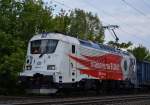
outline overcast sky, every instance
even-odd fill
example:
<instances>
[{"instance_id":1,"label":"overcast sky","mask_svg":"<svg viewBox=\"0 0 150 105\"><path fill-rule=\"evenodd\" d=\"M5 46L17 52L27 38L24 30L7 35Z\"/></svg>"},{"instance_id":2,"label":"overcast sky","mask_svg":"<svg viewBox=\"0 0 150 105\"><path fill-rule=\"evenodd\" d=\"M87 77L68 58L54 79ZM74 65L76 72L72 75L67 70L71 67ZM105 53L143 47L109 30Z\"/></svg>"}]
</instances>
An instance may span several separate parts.
<instances>
[{"instance_id":1,"label":"overcast sky","mask_svg":"<svg viewBox=\"0 0 150 105\"><path fill-rule=\"evenodd\" d=\"M141 44L145 46L150 49L150 0L44 0L47 2L53 1L54 4L57 4L56 11L57 9L56 13L58 12L60 8L66 9L67 10L71 9L78 8L82 9L86 11L90 11L94 13L98 14L103 25L117 25L121 28L115 30L120 40L120 42L126 42L130 41L134 43L137 45ZM114 39L108 31L107 30L105 33L105 41L114 40Z\"/></svg>"}]
</instances>

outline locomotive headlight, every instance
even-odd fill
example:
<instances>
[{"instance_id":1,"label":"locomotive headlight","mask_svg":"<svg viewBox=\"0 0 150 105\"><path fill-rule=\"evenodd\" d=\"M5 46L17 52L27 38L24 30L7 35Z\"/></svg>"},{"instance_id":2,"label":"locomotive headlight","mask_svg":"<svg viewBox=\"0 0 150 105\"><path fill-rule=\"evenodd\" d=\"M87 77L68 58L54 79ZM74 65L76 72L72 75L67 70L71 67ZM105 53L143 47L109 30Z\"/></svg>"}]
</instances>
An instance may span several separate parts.
<instances>
[{"instance_id":1,"label":"locomotive headlight","mask_svg":"<svg viewBox=\"0 0 150 105\"><path fill-rule=\"evenodd\" d=\"M48 65L47 68L47 70L55 70L55 65Z\"/></svg>"},{"instance_id":2,"label":"locomotive headlight","mask_svg":"<svg viewBox=\"0 0 150 105\"><path fill-rule=\"evenodd\" d=\"M32 66L31 65L27 65L26 68L26 70L31 70L32 68Z\"/></svg>"}]
</instances>

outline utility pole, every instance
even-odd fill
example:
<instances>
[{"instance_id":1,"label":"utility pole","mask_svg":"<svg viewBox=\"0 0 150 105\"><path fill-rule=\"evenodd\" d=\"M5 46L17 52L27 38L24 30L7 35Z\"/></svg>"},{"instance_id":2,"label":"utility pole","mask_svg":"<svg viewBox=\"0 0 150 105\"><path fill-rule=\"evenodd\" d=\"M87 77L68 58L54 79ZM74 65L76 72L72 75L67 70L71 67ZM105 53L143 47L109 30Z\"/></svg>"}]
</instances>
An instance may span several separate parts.
<instances>
[{"instance_id":1,"label":"utility pole","mask_svg":"<svg viewBox=\"0 0 150 105\"><path fill-rule=\"evenodd\" d=\"M119 26L117 25L109 25L107 26L103 26L104 29L108 29L109 31L113 31L112 32L115 37L115 42L118 43L119 39L116 34L114 30L117 28L118 30Z\"/></svg>"}]
</instances>

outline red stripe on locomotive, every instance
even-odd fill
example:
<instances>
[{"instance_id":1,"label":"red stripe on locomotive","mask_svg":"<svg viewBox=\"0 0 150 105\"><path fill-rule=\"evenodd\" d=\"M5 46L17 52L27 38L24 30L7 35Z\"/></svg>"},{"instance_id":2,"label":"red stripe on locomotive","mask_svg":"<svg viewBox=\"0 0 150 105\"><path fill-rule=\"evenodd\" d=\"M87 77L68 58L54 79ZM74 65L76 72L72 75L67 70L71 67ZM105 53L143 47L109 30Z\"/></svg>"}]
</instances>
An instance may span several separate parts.
<instances>
[{"instance_id":1,"label":"red stripe on locomotive","mask_svg":"<svg viewBox=\"0 0 150 105\"><path fill-rule=\"evenodd\" d=\"M73 55L69 55L69 57L85 67L86 68L88 69L82 69L78 68L78 71L79 69L81 74L86 74L93 77L106 80L123 80L123 75L121 65L122 56L110 54L104 54L106 55L94 56L87 56L83 55L82 54L83 58L79 58L79 57Z\"/></svg>"}]
</instances>

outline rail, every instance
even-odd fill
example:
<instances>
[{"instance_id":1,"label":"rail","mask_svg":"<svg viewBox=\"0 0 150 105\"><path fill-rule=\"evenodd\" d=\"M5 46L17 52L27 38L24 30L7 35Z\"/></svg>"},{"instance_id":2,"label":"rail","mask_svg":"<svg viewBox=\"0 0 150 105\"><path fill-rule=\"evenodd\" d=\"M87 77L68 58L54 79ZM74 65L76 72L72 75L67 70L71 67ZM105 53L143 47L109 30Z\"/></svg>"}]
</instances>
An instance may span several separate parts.
<instances>
[{"instance_id":1,"label":"rail","mask_svg":"<svg viewBox=\"0 0 150 105\"><path fill-rule=\"evenodd\" d=\"M13 102L14 99L15 101L15 96L14 98L12 101L9 101L5 103L3 103L3 105L7 104L12 105L83 105L100 104L106 104L117 103L128 102L144 100L148 100L150 99L150 95L146 94L147 95L134 95L118 96L106 96L102 97L102 96L87 97L83 97L69 98L59 98L49 99L47 96L46 98L42 97L41 98L39 97L33 97L35 98L29 97L18 97L17 96L16 101ZM1 100L1 96L0 98ZM10 96L9 99L10 100Z\"/></svg>"}]
</instances>

